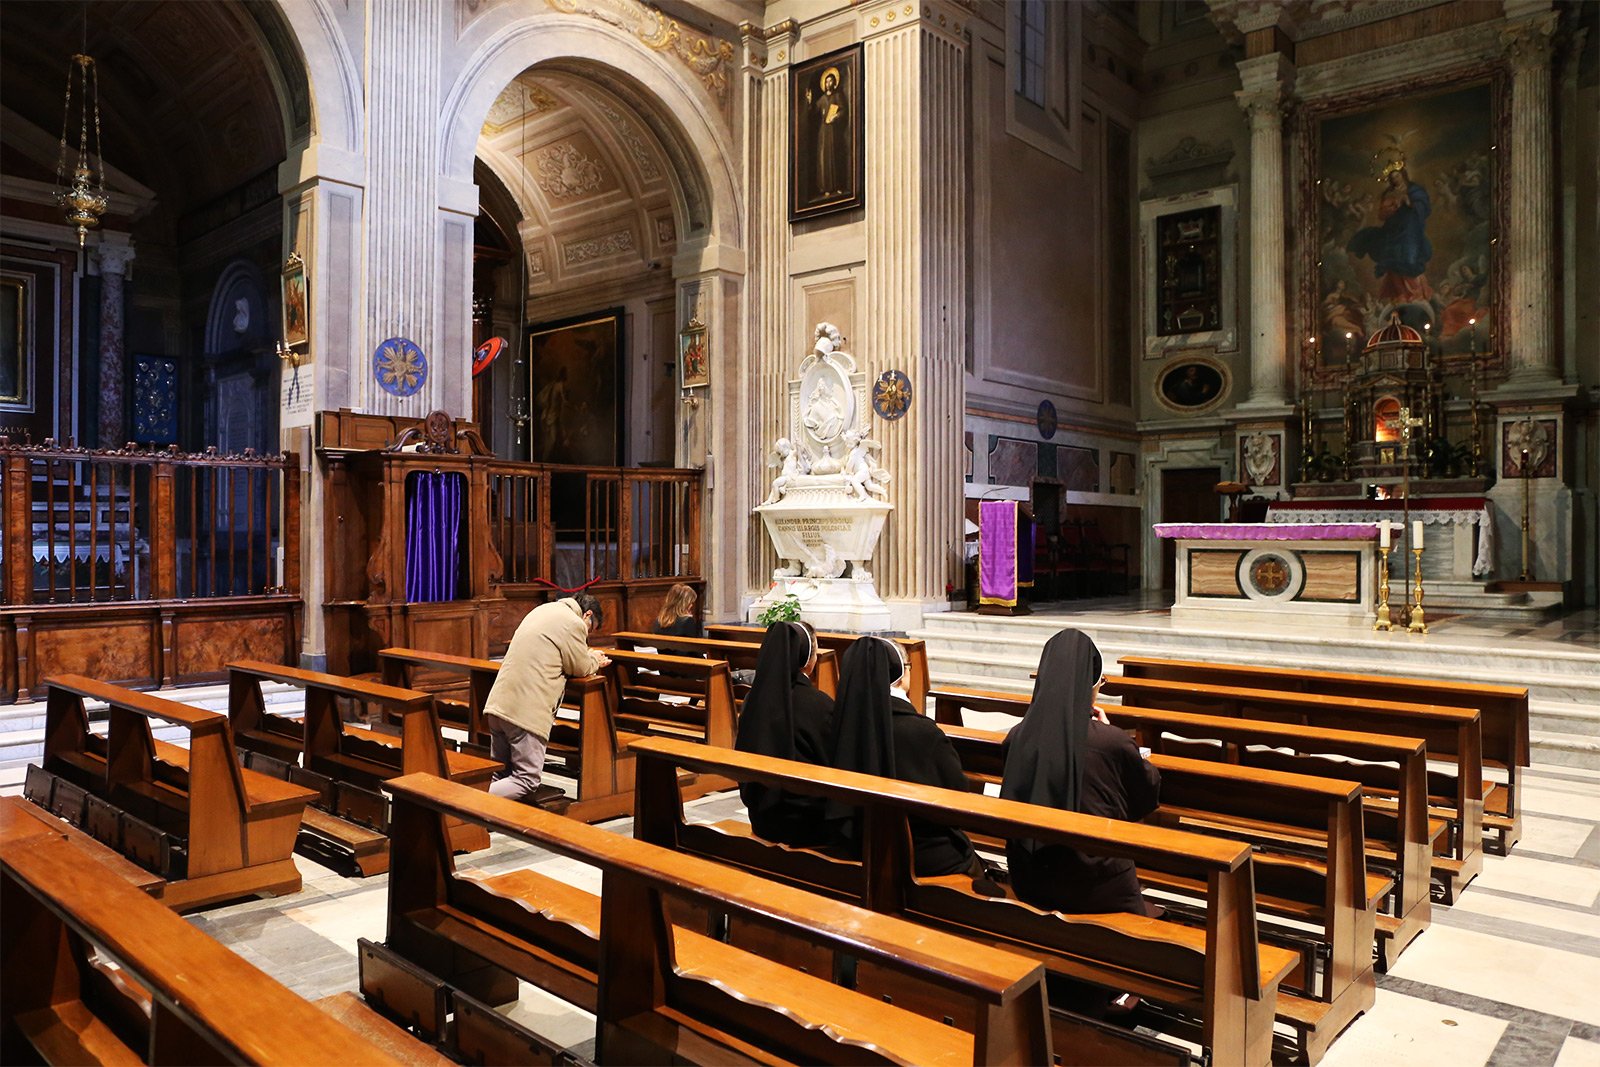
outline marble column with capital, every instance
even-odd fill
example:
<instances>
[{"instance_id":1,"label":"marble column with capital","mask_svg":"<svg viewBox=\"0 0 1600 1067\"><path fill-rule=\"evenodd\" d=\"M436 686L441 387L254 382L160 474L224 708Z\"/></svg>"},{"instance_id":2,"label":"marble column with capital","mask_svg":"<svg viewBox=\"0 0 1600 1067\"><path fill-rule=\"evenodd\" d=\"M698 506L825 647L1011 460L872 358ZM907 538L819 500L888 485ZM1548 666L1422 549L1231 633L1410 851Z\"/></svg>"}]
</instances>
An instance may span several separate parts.
<instances>
[{"instance_id":1,"label":"marble column with capital","mask_svg":"<svg viewBox=\"0 0 1600 1067\"><path fill-rule=\"evenodd\" d=\"M1293 66L1279 53L1241 61L1238 65L1243 87L1235 97L1249 118L1251 133L1250 188L1250 265L1247 303L1250 309L1250 391L1243 408L1279 408L1288 405L1286 300L1285 195L1283 172L1283 121L1287 93L1293 79Z\"/></svg>"},{"instance_id":2,"label":"marble column with capital","mask_svg":"<svg viewBox=\"0 0 1600 1067\"><path fill-rule=\"evenodd\" d=\"M1552 11L1510 22L1501 32L1511 72L1509 187L1511 196L1508 241L1510 307L1507 352L1510 377L1505 386L1518 390L1562 381L1556 358L1552 298L1555 289L1552 220L1554 197L1552 158L1551 53L1559 16Z\"/></svg>"},{"instance_id":3,"label":"marble column with capital","mask_svg":"<svg viewBox=\"0 0 1600 1067\"><path fill-rule=\"evenodd\" d=\"M125 279L128 268L136 253L131 246L101 244L96 252L99 275L101 279L99 341L99 405L97 425L97 445L104 449L120 448L125 444L127 399L126 395L125 314Z\"/></svg>"}]
</instances>

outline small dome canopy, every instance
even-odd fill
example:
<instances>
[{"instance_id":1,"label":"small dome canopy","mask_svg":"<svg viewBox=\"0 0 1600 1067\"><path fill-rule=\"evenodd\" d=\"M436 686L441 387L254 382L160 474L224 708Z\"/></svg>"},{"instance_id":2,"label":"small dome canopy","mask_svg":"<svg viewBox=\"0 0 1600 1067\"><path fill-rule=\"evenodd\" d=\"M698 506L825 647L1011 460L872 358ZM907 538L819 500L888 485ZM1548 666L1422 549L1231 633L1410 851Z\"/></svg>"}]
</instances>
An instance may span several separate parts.
<instances>
[{"instance_id":1,"label":"small dome canopy","mask_svg":"<svg viewBox=\"0 0 1600 1067\"><path fill-rule=\"evenodd\" d=\"M1389 323L1371 336L1363 350L1366 353L1377 348L1397 345L1404 346L1421 346L1424 342L1419 331L1401 322L1398 312L1392 312Z\"/></svg>"}]
</instances>

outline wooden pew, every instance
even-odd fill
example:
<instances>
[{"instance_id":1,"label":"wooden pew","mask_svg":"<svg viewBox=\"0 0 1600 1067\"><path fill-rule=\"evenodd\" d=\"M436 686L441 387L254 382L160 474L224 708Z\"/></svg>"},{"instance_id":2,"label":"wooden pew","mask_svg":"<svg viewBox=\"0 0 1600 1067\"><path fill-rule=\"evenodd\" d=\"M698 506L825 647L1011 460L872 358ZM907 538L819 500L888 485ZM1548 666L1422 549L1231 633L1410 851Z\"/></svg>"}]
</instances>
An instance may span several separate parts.
<instances>
[{"instance_id":1,"label":"wooden pew","mask_svg":"<svg viewBox=\"0 0 1600 1067\"><path fill-rule=\"evenodd\" d=\"M547 752L577 784L577 800L556 802L542 796L535 799L539 806L591 823L631 813L633 792L633 758L626 750L627 735L618 733L611 708L611 692L603 675L568 679L561 707L568 715L559 715L553 724ZM385 684L405 685L416 668L425 668L465 678L468 686L466 702L436 698L441 720L467 731L473 742L487 747L489 740L482 712L500 667L499 662L412 649L388 648L378 652Z\"/></svg>"},{"instance_id":2,"label":"wooden pew","mask_svg":"<svg viewBox=\"0 0 1600 1067\"><path fill-rule=\"evenodd\" d=\"M912 703L920 709L925 703L931 684L925 641L921 639L909 638L891 638L905 651L909 667L908 694ZM764 627L726 624L713 624L705 627L708 637L726 640L759 642L766 631ZM848 648L861 635L849 633L819 631L817 635L819 647L833 650L841 659Z\"/></svg>"},{"instance_id":3,"label":"wooden pew","mask_svg":"<svg viewBox=\"0 0 1600 1067\"><path fill-rule=\"evenodd\" d=\"M1197 682L1238 687L1281 689L1331 696L1475 709L1480 713L1483 766L1504 772L1505 782L1486 779L1483 784L1485 847L1501 856L1507 854L1521 836L1521 770L1530 765L1528 690L1524 687L1492 685L1423 678L1278 668L1129 656L1120 660L1126 677ZM1435 758L1455 759L1455 752L1434 750ZM1435 793L1453 791L1435 787Z\"/></svg>"},{"instance_id":4,"label":"wooden pew","mask_svg":"<svg viewBox=\"0 0 1600 1067\"><path fill-rule=\"evenodd\" d=\"M387 949L452 986L456 977L515 997L511 976L530 981L596 1015L598 1062L1050 1063L1043 967L1017 953L982 946L833 901L424 775L390 781L397 843L390 879ZM671 923L668 906L676 902L738 914L782 937L841 951L926 984L951 1007L979 1020L969 1031L946 1026ZM598 897L528 869L479 878L456 876L440 816L468 820L600 869L603 889Z\"/></svg>"},{"instance_id":5,"label":"wooden pew","mask_svg":"<svg viewBox=\"0 0 1600 1067\"><path fill-rule=\"evenodd\" d=\"M25 796L0 797L0 842L42 834L53 834L63 838L77 847L84 858L105 865L116 876L158 900L167 880L141 867L86 833L79 826L64 819L36 802L30 802L42 782L47 790L52 783L74 789L79 788L36 767L29 767L29 791ZM82 811L81 790L76 810ZM45 778L35 778L35 772Z\"/></svg>"},{"instance_id":6,"label":"wooden pew","mask_svg":"<svg viewBox=\"0 0 1600 1067\"><path fill-rule=\"evenodd\" d=\"M301 847L318 857L352 862L364 877L388 869L388 848L385 801L377 787L389 778L412 773L430 773L486 790L500 765L491 760L450 750L444 745L432 697L426 693L260 661L242 660L229 663L229 706L239 747L269 757L268 766L318 791L303 823ZM400 720L400 737L344 726L337 703L342 698L376 707ZM265 680L293 685L305 690L304 722L267 714L260 686ZM452 828L452 839L461 852L488 848L488 837L480 828L465 825Z\"/></svg>"},{"instance_id":7,"label":"wooden pew","mask_svg":"<svg viewBox=\"0 0 1600 1067\"><path fill-rule=\"evenodd\" d=\"M1135 994L1171 1013L1167 1030L1203 1045L1215 1063L1263 1064L1269 1061L1279 985L1298 963L1296 953L1258 943L1253 869L1247 844L1084 815L662 738L637 740L638 772L635 836L713 859L978 940L1027 952L1062 977ZM1013 899L980 897L965 876L914 878L908 817L918 817L993 838L1027 837L1133 859L1143 867L1197 880L1206 886L1206 923L1200 928L1129 914L1067 916L1034 908ZM691 825L686 822L676 776L679 769L779 787L788 792L834 798L865 809L863 859L859 861L769 843L753 836L745 824ZM1057 1052L1065 1062L1151 1062L1172 1054L1169 1042L1136 1053L1130 1047L1083 1042L1088 1030L1070 1016L1056 1015ZM879 975L858 972L858 988L896 989Z\"/></svg>"},{"instance_id":8,"label":"wooden pew","mask_svg":"<svg viewBox=\"0 0 1600 1067\"><path fill-rule=\"evenodd\" d=\"M1377 915L1378 966L1383 972L1431 921L1430 858L1435 826L1430 824L1426 783L1426 746L1420 739L1105 704L1101 709L1115 725L1131 731L1140 745L1158 752L1310 774L1335 776L1360 782L1365 790L1378 789L1395 794L1394 811L1373 808L1369 797L1364 820L1368 862L1390 872L1396 881L1389 914ZM933 692L936 721L960 726L963 710L1022 716L1030 701L1022 694L952 688Z\"/></svg>"},{"instance_id":9,"label":"wooden pew","mask_svg":"<svg viewBox=\"0 0 1600 1067\"><path fill-rule=\"evenodd\" d=\"M49 802L90 835L166 880L164 885L147 887L168 906L181 912L243 895L297 893L302 880L291 856L302 815L313 795L309 790L240 768L228 717L76 675L58 675L47 679L46 737L43 771L52 777ZM110 727L104 740L91 734L84 699L107 703ZM153 740L151 721L183 726L191 735L188 748ZM39 802L47 780L35 775L30 798Z\"/></svg>"},{"instance_id":10,"label":"wooden pew","mask_svg":"<svg viewBox=\"0 0 1600 1067\"><path fill-rule=\"evenodd\" d=\"M396 1032L389 1047L410 1048L396 1056L303 999L100 864L84 861L82 851L57 833L0 838L0 907L6 918L0 933L0 978L6 993L0 1016L0 1061L7 1063L222 1063L277 1064L302 1063L389 1064L428 1062L428 1049ZM101 953L114 958L120 969L109 968Z\"/></svg>"},{"instance_id":11,"label":"wooden pew","mask_svg":"<svg viewBox=\"0 0 1600 1067\"><path fill-rule=\"evenodd\" d=\"M1280 925L1267 937L1287 947L1299 944L1304 951L1300 969L1286 980L1278 1001L1278 1019L1296 1032L1296 1061L1317 1064L1334 1038L1375 1002L1374 948L1377 907L1393 885L1390 877L1367 872L1359 782L1156 754L1150 757L1162 774L1160 807L1149 821L1173 828L1232 837L1258 844L1254 859L1257 907L1261 914L1280 917L1319 931L1310 945L1301 930ZM944 726L966 769L978 784L1001 782L1005 733ZM1147 886L1203 900L1206 886L1190 877L1141 868L1140 878ZM1282 850L1285 844L1299 846L1293 854ZM1319 954L1327 958L1316 975Z\"/></svg>"},{"instance_id":12,"label":"wooden pew","mask_svg":"<svg viewBox=\"0 0 1600 1067\"><path fill-rule=\"evenodd\" d=\"M619 648L630 650L650 648L669 654L687 656L700 656L727 661L731 670L755 670L760 647L758 642L681 637L640 632L623 631L612 635ZM837 696L839 675L838 666L839 656L833 649L819 646L817 661L812 674L812 680L819 691L831 697Z\"/></svg>"},{"instance_id":13,"label":"wooden pew","mask_svg":"<svg viewBox=\"0 0 1600 1067\"><path fill-rule=\"evenodd\" d=\"M1456 760L1461 772L1449 783L1454 793L1443 797L1431 792L1434 813L1451 820L1450 840L1439 846L1448 853L1432 858L1433 876L1443 889L1443 901L1448 905L1482 868L1482 770L1480 716L1475 710L1427 705L1138 678L1108 677L1102 695L1120 697L1125 704L1244 719L1274 721L1424 739L1430 759L1443 754Z\"/></svg>"}]
</instances>

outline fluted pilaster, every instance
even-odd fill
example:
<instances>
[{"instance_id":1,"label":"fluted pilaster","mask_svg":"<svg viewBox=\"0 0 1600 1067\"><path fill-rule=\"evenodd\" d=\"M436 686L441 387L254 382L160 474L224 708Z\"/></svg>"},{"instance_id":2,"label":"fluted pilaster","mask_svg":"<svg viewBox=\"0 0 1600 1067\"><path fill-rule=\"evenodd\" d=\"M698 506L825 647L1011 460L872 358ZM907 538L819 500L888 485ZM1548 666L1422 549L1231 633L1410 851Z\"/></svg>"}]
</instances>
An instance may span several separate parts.
<instances>
[{"instance_id":1,"label":"fluted pilaster","mask_svg":"<svg viewBox=\"0 0 1600 1067\"><path fill-rule=\"evenodd\" d=\"M1287 353L1283 145L1282 131L1286 94L1294 69L1280 54L1273 54L1239 62L1239 69L1244 87L1235 97L1249 117L1251 132L1250 213L1250 264L1248 306L1250 310L1250 392L1245 407L1280 407L1287 403L1286 379Z\"/></svg>"},{"instance_id":2,"label":"fluted pilaster","mask_svg":"<svg viewBox=\"0 0 1600 1067\"><path fill-rule=\"evenodd\" d=\"M1558 380L1551 295L1555 290L1552 220L1553 187L1552 178L1551 44L1558 22L1558 14L1551 12L1509 24L1502 34L1511 71L1510 218L1509 222L1510 302L1508 360L1514 386Z\"/></svg>"},{"instance_id":3,"label":"fluted pilaster","mask_svg":"<svg viewBox=\"0 0 1600 1067\"><path fill-rule=\"evenodd\" d=\"M437 254L439 79L441 13L434 0L368 0L367 97L367 159L382 163L369 169L367 189L366 312L360 347L356 353L334 353L333 358L355 362L352 395L359 409L380 414L422 414L438 405L441 363L451 358L460 363L464 352L440 352L435 319L441 314ZM396 398L379 387L369 369L373 350L383 339L402 335L417 343L429 359L429 381L410 398Z\"/></svg>"},{"instance_id":4,"label":"fluted pilaster","mask_svg":"<svg viewBox=\"0 0 1600 1067\"><path fill-rule=\"evenodd\" d=\"M883 465L893 474L888 500L895 506L873 564L879 590L888 600L940 601L955 574L961 542L963 345L966 323L966 49L964 41L934 24L943 14L907 5L901 23L892 23L893 5L887 7L882 31L867 35L865 46L867 132L866 223L867 294L864 337L852 349L870 381L889 368L902 370L913 380L915 399L905 419L874 428L884 447Z\"/></svg>"},{"instance_id":5,"label":"fluted pilaster","mask_svg":"<svg viewBox=\"0 0 1600 1067\"><path fill-rule=\"evenodd\" d=\"M747 499L760 502L765 496L772 473L765 466L765 451L776 438L787 432L787 380L793 374L795 359L808 348L810 323L791 328L788 271L792 232L787 218L788 104L790 77L788 66L796 38L796 24L787 21L769 29L762 38L746 31L747 123L747 166L752 221L748 305L753 313L751 360L755 370L747 397L752 424L760 429L755 454L742 476L748 479ZM748 518L748 588L763 591L778 560L757 516Z\"/></svg>"}]
</instances>

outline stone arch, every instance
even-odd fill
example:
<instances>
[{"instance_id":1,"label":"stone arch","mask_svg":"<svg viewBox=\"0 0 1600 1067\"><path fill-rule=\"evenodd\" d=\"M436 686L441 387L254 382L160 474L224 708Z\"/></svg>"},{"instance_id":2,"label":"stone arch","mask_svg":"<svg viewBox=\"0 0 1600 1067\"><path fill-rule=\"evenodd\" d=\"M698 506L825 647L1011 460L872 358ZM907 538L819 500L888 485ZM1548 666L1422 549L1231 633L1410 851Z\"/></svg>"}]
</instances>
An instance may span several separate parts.
<instances>
[{"instance_id":1,"label":"stone arch","mask_svg":"<svg viewBox=\"0 0 1600 1067\"><path fill-rule=\"evenodd\" d=\"M651 127L671 159L676 192L675 213L681 235L742 248L743 213L735 165L736 151L716 103L699 83L675 68L672 60L641 45L635 38L608 24L579 16L552 15L509 21L488 32L448 92L442 112L440 169L443 177L470 184L480 129L494 100L510 81L531 67L548 66L580 76L601 74L608 88L624 98Z\"/></svg>"},{"instance_id":2,"label":"stone arch","mask_svg":"<svg viewBox=\"0 0 1600 1067\"><path fill-rule=\"evenodd\" d=\"M274 335L266 317L276 303L269 300L261 273L255 265L244 260L235 260L224 268L214 285L205 325L203 354L209 357L248 347L251 343ZM238 329L238 304L241 300L245 302L244 329Z\"/></svg>"},{"instance_id":3,"label":"stone arch","mask_svg":"<svg viewBox=\"0 0 1600 1067\"><path fill-rule=\"evenodd\" d=\"M275 0L277 18L288 29L287 38L300 53L295 58L308 83L311 112L310 138L326 146L354 154L362 152L364 106L361 73L350 51L328 0ZM263 33L273 45L276 35L263 28ZM296 131L290 128L292 151Z\"/></svg>"}]
</instances>

